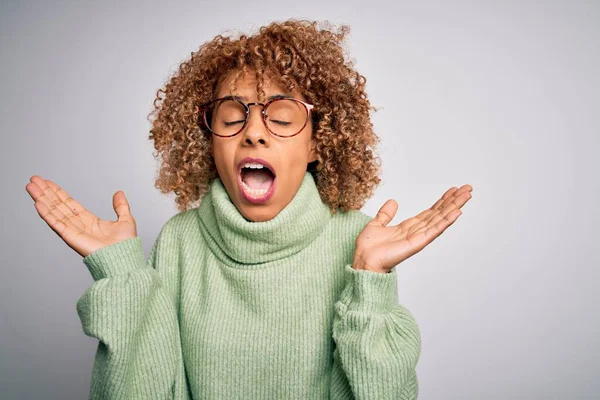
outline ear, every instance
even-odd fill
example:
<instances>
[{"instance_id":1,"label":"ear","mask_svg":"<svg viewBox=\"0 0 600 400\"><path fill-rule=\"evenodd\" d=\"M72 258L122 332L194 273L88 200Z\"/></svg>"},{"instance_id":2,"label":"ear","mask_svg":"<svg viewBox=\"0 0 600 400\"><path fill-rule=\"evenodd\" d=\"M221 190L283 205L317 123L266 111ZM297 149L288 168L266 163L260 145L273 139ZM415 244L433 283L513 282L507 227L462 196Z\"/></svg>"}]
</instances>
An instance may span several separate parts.
<instances>
[{"instance_id":1,"label":"ear","mask_svg":"<svg viewBox=\"0 0 600 400\"><path fill-rule=\"evenodd\" d=\"M313 137L311 140L311 148L309 152L308 161L309 163L317 160L317 144L315 139Z\"/></svg>"}]
</instances>

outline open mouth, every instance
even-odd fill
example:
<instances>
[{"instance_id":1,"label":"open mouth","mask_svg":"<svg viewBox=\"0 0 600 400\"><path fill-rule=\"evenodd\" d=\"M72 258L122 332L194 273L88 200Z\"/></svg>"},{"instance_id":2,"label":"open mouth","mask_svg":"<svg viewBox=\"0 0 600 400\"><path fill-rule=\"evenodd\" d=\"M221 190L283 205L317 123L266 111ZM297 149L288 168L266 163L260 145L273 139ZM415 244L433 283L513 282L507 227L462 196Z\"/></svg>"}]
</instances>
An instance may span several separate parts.
<instances>
[{"instance_id":1,"label":"open mouth","mask_svg":"<svg viewBox=\"0 0 600 400\"><path fill-rule=\"evenodd\" d=\"M276 177L274 173L265 165L254 163L248 163L240 169L239 180L240 187L245 198L249 201L256 203L267 201L272 195L274 191Z\"/></svg>"}]
</instances>

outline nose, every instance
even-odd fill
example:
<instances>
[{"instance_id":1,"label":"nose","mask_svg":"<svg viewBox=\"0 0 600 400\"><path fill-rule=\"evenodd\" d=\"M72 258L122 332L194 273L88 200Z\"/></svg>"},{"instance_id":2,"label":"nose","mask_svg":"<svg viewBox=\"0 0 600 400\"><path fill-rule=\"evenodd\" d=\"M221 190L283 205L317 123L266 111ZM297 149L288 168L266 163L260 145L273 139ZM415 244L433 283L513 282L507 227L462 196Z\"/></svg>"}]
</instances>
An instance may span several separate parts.
<instances>
[{"instance_id":1,"label":"nose","mask_svg":"<svg viewBox=\"0 0 600 400\"><path fill-rule=\"evenodd\" d=\"M270 135L263 121L262 108L262 104L249 104L249 113L246 125L241 133L244 144L255 145L259 143L264 145L268 143Z\"/></svg>"}]
</instances>

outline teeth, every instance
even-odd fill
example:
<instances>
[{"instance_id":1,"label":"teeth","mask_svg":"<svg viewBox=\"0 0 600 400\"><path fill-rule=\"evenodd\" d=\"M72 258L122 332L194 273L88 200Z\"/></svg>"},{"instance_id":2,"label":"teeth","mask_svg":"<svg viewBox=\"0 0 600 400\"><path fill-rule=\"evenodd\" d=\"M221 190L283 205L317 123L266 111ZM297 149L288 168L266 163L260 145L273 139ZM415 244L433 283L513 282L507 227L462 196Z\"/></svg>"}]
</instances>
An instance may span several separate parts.
<instances>
[{"instance_id":1,"label":"teeth","mask_svg":"<svg viewBox=\"0 0 600 400\"><path fill-rule=\"evenodd\" d=\"M245 168L260 169L264 168L264 165L256 163L246 163L244 166Z\"/></svg>"},{"instance_id":2,"label":"teeth","mask_svg":"<svg viewBox=\"0 0 600 400\"><path fill-rule=\"evenodd\" d=\"M246 183L242 181L242 185L245 191L255 197L259 197L264 195L268 190L269 189L253 189L249 187Z\"/></svg>"}]
</instances>

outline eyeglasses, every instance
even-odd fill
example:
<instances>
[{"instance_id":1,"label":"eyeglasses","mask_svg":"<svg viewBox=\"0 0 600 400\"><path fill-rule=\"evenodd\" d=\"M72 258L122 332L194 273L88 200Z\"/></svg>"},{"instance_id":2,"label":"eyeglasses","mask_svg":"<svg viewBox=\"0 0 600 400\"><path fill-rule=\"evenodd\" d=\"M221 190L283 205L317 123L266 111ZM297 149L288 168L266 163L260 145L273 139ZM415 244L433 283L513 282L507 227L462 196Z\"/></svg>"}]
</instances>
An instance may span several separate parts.
<instances>
[{"instance_id":1,"label":"eyeglasses","mask_svg":"<svg viewBox=\"0 0 600 400\"><path fill-rule=\"evenodd\" d=\"M300 133L307 124L310 112L314 106L297 99L283 96L274 98L266 103L245 103L234 96L227 96L209 102L199 106L199 122L203 123L211 133L221 137L233 137L243 130L248 121L250 106L257 105L262 107L263 122L268 131L274 135L282 137L291 137Z\"/></svg>"}]
</instances>

